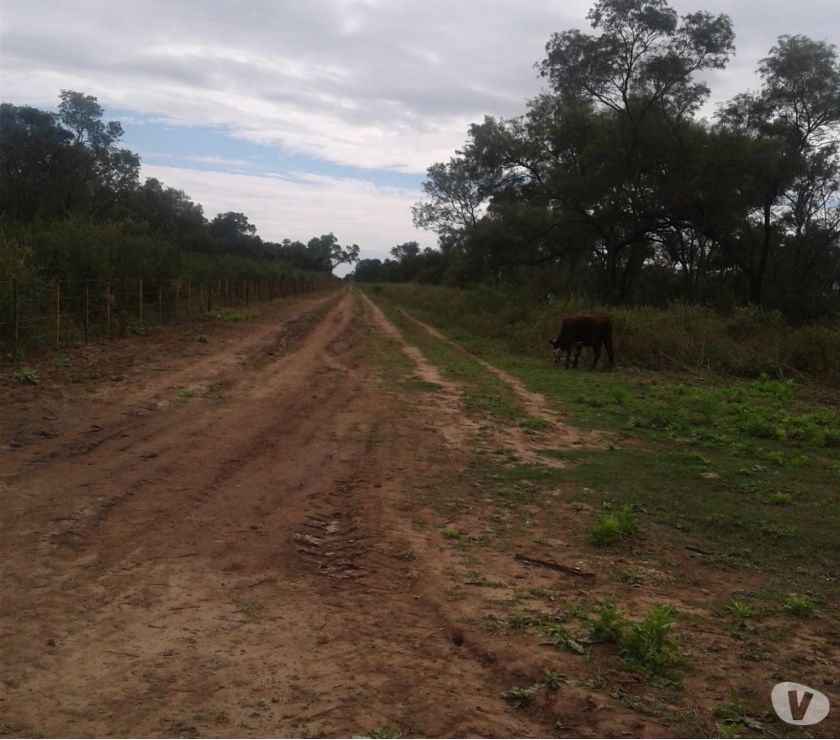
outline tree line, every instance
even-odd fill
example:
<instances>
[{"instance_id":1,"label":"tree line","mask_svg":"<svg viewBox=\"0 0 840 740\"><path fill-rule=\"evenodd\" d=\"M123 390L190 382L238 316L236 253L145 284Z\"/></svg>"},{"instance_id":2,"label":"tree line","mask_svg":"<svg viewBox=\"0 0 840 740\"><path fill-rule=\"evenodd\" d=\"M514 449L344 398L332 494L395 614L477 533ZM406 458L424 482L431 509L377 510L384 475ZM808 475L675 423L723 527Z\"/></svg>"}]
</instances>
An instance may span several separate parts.
<instances>
[{"instance_id":1,"label":"tree line","mask_svg":"<svg viewBox=\"0 0 840 740\"><path fill-rule=\"evenodd\" d=\"M119 122L103 120L104 110L95 97L71 90L61 90L57 113L5 102L0 105L0 274L15 278L37 277L67 279L155 276L172 277L182 274L249 276L276 274L297 270L328 275L339 264L357 260L359 245L342 246L332 232L303 242L286 239L279 243L262 240L245 214L237 212L220 213L208 221L201 206L181 190L168 187L153 177L140 182L140 156L119 144L124 132Z\"/></svg>"},{"instance_id":2,"label":"tree line","mask_svg":"<svg viewBox=\"0 0 840 740\"><path fill-rule=\"evenodd\" d=\"M701 11L679 17L665 0L598 0L587 15L594 33L570 30L552 34L538 70L546 85L521 115L508 119L488 117L470 127L465 145L448 161L430 166L423 186L425 198L413 207L414 224L438 233L439 250L396 249L393 260L360 262L356 274L360 279L417 280L461 285L481 283L511 287L532 286L541 292L578 292L611 304L654 303L675 300L721 306L751 303L777 308L793 319L804 320L828 316L840 306L840 161L837 142L840 123L840 65L835 46L800 35L781 36L760 63L761 89L741 93L720 107L710 122L698 115L711 92L697 74L724 69L735 48L730 17Z\"/></svg>"}]
</instances>

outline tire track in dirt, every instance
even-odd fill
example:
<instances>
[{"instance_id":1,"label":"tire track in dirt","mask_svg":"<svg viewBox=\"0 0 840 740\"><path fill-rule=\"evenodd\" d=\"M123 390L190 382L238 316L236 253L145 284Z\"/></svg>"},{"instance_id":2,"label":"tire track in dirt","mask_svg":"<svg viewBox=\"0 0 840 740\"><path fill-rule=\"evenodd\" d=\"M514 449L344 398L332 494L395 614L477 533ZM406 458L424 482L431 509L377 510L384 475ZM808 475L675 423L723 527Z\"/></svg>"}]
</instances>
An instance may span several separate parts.
<instances>
[{"instance_id":1,"label":"tire track in dirt","mask_svg":"<svg viewBox=\"0 0 840 740\"><path fill-rule=\"evenodd\" d=\"M23 465L13 487L0 488L3 504L22 498L19 517L4 519L2 534L13 556L4 560L0 577L6 598L1 608L0 644L8 666L0 708L0 734L97 735L238 735L357 734L394 723L426 735L509 733L541 734L528 717L513 717L500 696L501 679L451 640L452 628L434 597L443 586L398 556L406 549L411 530L395 509L402 485L390 471L398 454L419 474L422 466L386 440L406 421L386 400L366 370L359 338L368 321L346 293L294 350L252 368L236 387L236 403L196 403L123 421L130 441L115 433L89 450L42 457L39 465ZM82 428L101 412L94 406L78 419Z\"/></svg>"},{"instance_id":2,"label":"tire track in dirt","mask_svg":"<svg viewBox=\"0 0 840 740\"><path fill-rule=\"evenodd\" d=\"M36 465L65 457L74 457L81 452L88 453L100 445L124 435L126 429L136 427L135 418L167 410L176 403L178 390L187 386L198 394L218 388L229 390L246 381L248 377L243 371L243 367L250 369L266 363L278 352L283 352L286 344L293 344L306 336L306 316L336 300L333 295L321 295L283 304L271 320L231 342L222 354L209 349L209 354L187 364L178 358L170 358L174 366L166 368L167 374L144 375L132 386L117 385L98 390L94 398L98 412L93 423L75 424L71 421L56 437L41 444L32 452L26 447L17 451L16 460ZM18 473L23 466L17 465Z\"/></svg>"},{"instance_id":3,"label":"tire track in dirt","mask_svg":"<svg viewBox=\"0 0 840 740\"><path fill-rule=\"evenodd\" d=\"M562 467L565 463L557 458L541 453L542 449L579 449L603 446L603 435L569 425L542 395L531 391L517 378L468 352L434 328L401 311L406 318L434 337L473 359L507 385L530 416L538 418L546 424L546 428L535 434L515 425L494 425L489 436L484 442L485 447L504 446L515 451L522 461L553 467ZM418 348L412 345L376 305L365 296L377 323L384 332L398 342L403 350L415 363L418 375L422 380L440 386L443 391L437 396L440 414L448 418L448 424L440 424L441 431L453 445L464 444L467 439L476 439L486 428L486 419L469 416L461 400L462 385L444 377L440 370L427 359Z\"/></svg>"}]
</instances>

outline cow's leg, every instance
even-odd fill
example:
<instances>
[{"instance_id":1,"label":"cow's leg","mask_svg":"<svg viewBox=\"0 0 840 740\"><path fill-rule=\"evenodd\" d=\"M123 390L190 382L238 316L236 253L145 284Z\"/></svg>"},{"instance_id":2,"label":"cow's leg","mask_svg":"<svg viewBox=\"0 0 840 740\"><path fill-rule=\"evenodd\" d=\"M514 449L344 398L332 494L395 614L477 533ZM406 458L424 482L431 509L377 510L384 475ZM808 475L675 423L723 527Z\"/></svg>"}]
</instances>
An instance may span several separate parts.
<instances>
[{"instance_id":1,"label":"cow's leg","mask_svg":"<svg viewBox=\"0 0 840 740\"><path fill-rule=\"evenodd\" d=\"M594 370L599 360L601 353L601 341L596 341L593 345L593 360L591 370Z\"/></svg>"},{"instance_id":2,"label":"cow's leg","mask_svg":"<svg viewBox=\"0 0 840 740\"><path fill-rule=\"evenodd\" d=\"M572 347L570 345L569 348L566 350L566 354L565 369L569 369L570 364Z\"/></svg>"},{"instance_id":3,"label":"cow's leg","mask_svg":"<svg viewBox=\"0 0 840 740\"><path fill-rule=\"evenodd\" d=\"M578 368L579 358L583 348L583 343L576 343L575 348L574 368Z\"/></svg>"}]
</instances>

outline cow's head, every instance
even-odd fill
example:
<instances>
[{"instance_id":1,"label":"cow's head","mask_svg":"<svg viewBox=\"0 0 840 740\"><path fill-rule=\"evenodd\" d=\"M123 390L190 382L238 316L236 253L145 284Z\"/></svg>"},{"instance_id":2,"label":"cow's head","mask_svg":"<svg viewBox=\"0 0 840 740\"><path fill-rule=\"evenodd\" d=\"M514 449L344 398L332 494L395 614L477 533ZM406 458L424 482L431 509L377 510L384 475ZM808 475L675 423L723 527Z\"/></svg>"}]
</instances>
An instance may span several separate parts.
<instances>
[{"instance_id":1,"label":"cow's head","mask_svg":"<svg viewBox=\"0 0 840 740\"><path fill-rule=\"evenodd\" d=\"M560 358L563 350L560 345L559 341L549 339L548 341L549 345L552 349L553 361L556 364L560 362Z\"/></svg>"}]
</instances>

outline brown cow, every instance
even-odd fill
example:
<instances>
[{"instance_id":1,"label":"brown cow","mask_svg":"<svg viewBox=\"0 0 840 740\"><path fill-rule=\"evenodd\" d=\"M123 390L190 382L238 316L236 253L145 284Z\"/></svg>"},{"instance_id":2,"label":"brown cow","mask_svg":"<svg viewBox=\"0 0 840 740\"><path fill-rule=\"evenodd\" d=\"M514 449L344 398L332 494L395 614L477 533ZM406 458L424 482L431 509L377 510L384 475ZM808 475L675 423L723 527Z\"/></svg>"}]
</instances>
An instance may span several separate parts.
<instances>
[{"instance_id":1,"label":"brown cow","mask_svg":"<svg viewBox=\"0 0 840 740\"><path fill-rule=\"evenodd\" d=\"M607 317L599 315L579 315L566 318L563 320L559 334L555 340L548 340L552 348L555 363L559 363L562 353L566 352L565 368L569 368L571 351L574 345L576 351L574 362L574 367L578 367L578 360L584 345L593 347L593 361L591 369L594 369L600 358L602 343L606 349L611 368L614 364L614 359L612 339L612 323Z\"/></svg>"}]
</instances>

